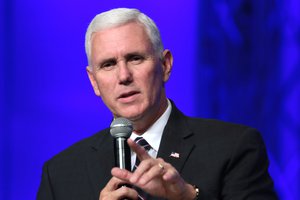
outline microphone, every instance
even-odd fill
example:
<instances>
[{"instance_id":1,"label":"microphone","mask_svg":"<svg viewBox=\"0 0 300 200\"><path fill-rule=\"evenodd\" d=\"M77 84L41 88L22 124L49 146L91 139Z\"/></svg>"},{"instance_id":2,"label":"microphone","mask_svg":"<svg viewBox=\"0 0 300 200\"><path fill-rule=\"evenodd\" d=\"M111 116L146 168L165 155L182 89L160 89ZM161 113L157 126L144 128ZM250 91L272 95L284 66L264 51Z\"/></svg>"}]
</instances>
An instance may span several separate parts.
<instances>
[{"instance_id":1,"label":"microphone","mask_svg":"<svg viewBox=\"0 0 300 200\"><path fill-rule=\"evenodd\" d=\"M133 126L131 121L125 118L117 118L111 123L110 128L110 132L111 134L114 138L114 146L115 162L115 166L125 170L131 171L131 152L129 147L127 143L127 140L130 136L133 130Z\"/></svg>"},{"instance_id":2,"label":"microphone","mask_svg":"<svg viewBox=\"0 0 300 200\"><path fill-rule=\"evenodd\" d=\"M133 130L133 126L131 121L125 118L118 118L114 119L110 126L110 132L111 134L114 138L114 146L115 162L115 166L125 170L131 171L131 153L127 140L130 136ZM121 184L123 185L119 185L119 187L132 187L131 185L127 184ZM139 196L138 195L138 200L142 200L144 199ZM131 200L127 198L126 198L122 200Z\"/></svg>"}]
</instances>

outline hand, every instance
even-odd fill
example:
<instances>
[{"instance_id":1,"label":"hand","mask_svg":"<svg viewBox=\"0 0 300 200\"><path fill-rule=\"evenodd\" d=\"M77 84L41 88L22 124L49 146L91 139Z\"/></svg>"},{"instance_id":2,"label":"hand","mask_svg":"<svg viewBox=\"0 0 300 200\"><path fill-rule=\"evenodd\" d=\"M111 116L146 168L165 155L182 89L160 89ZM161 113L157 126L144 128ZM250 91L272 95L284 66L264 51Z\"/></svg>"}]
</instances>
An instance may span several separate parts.
<instances>
[{"instance_id":1,"label":"hand","mask_svg":"<svg viewBox=\"0 0 300 200\"><path fill-rule=\"evenodd\" d=\"M138 187L153 196L157 196L163 198L175 200L180 199L194 199L196 195L195 191L192 185L186 183L175 168L170 164L166 162L161 158L155 159L150 156L145 150L133 141L129 139L128 143L130 147L137 155L141 162L135 172L133 173L123 169L115 168L112 169L112 175L122 180Z\"/></svg>"},{"instance_id":2,"label":"hand","mask_svg":"<svg viewBox=\"0 0 300 200\"><path fill-rule=\"evenodd\" d=\"M138 193L134 189L127 187L119 187L120 185L125 184L125 182L115 177L112 177L105 187L104 187L100 193L99 200L113 200L130 199L135 200L133 199L138 199Z\"/></svg>"}]
</instances>

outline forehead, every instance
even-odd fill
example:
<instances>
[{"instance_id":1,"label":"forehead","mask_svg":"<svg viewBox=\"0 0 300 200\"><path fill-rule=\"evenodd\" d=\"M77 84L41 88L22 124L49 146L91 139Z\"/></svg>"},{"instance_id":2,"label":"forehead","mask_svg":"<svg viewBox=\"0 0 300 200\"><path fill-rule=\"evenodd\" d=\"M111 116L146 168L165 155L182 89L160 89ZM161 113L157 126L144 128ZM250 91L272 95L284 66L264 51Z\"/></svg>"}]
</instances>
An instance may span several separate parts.
<instances>
[{"instance_id":1,"label":"forehead","mask_svg":"<svg viewBox=\"0 0 300 200\"><path fill-rule=\"evenodd\" d=\"M91 53L92 59L101 56L109 56L112 54L118 54L127 53L131 51L152 51L152 45L143 25L136 22L132 22L116 27L110 28L93 33L91 40Z\"/></svg>"}]
</instances>

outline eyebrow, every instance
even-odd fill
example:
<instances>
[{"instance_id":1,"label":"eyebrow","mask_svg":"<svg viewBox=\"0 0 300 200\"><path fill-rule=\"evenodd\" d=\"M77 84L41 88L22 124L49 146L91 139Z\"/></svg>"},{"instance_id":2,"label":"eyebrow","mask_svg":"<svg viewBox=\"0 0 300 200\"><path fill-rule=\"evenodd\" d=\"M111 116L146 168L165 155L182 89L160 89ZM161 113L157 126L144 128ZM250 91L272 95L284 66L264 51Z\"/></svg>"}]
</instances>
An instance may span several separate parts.
<instances>
[{"instance_id":1,"label":"eyebrow","mask_svg":"<svg viewBox=\"0 0 300 200\"><path fill-rule=\"evenodd\" d=\"M146 58L148 54L146 53L141 52L137 51L136 52L132 52L127 54L123 57L126 57L124 58L128 60L128 59L133 57L134 56L138 55L142 56Z\"/></svg>"},{"instance_id":2,"label":"eyebrow","mask_svg":"<svg viewBox=\"0 0 300 200\"><path fill-rule=\"evenodd\" d=\"M144 52L138 51L133 51L135 52L131 52L124 55L125 60L127 60L133 56L139 55L144 57L146 58L150 56L147 56L151 54L149 52L149 54ZM112 57L110 58L106 58L100 61L97 66L101 67L104 63L109 62L116 62L118 59L116 57Z\"/></svg>"},{"instance_id":3,"label":"eyebrow","mask_svg":"<svg viewBox=\"0 0 300 200\"><path fill-rule=\"evenodd\" d=\"M114 57L110 58L104 59L99 62L99 66L101 66L105 63L109 62L113 62L117 61L117 58Z\"/></svg>"}]
</instances>

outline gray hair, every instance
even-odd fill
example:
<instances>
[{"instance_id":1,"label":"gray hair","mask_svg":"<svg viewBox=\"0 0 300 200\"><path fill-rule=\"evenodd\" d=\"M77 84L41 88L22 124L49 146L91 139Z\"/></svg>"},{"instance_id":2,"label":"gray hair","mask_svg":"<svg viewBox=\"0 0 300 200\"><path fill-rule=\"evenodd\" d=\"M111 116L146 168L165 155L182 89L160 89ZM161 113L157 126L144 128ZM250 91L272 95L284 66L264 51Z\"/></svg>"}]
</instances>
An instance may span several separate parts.
<instances>
[{"instance_id":1,"label":"gray hair","mask_svg":"<svg viewBox=\"0 0 300 200\"><path fill-rule=\"evenodd\" d=\"M163 45L161 39L160 33L156 25L152 19L147 16L136 9L122 8L116 8L118 9L113 9L99 14L95 16L89 25L85 37L85 49L89 64L90 64L91 48L91 38L93 33L106 29L120 26L130 22L137 22L144 26L147 34L152 44L153 49L159 57L163 51Z\"/></svg>"}]
</instances>

